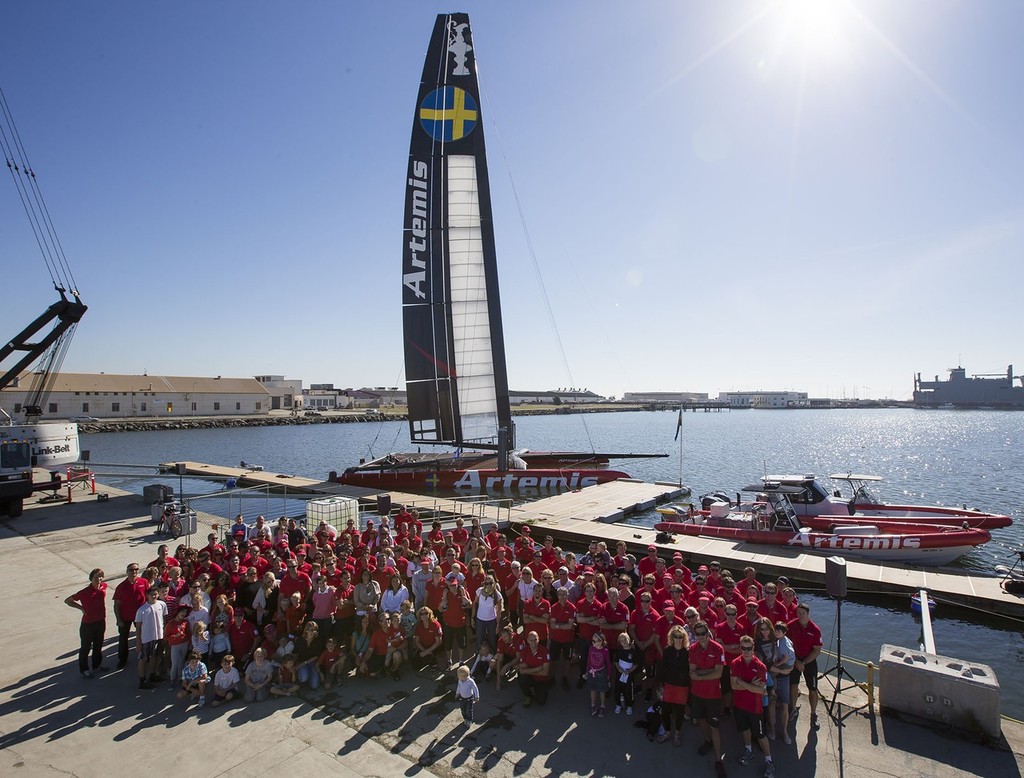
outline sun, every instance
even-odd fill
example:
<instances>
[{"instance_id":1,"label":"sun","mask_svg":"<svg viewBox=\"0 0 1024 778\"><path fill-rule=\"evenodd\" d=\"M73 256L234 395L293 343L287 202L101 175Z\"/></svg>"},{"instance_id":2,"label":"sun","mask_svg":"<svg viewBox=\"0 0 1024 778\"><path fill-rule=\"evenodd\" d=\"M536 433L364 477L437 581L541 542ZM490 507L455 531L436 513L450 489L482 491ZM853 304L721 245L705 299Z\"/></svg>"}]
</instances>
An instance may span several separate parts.
<instances>
[{"instance_id":1,"label":"sun","mask_svg":"<svg viewBox=\"0 0 1024 778\"><path fill-rule=\"evenodd\" d=\"M805 60L823 62L843 59L848 53L851 33L857 22L853 8L849 0L781 0L780 16L784 31L784 36L790 46L798 50Z\"/></svg>"}]
</instances>

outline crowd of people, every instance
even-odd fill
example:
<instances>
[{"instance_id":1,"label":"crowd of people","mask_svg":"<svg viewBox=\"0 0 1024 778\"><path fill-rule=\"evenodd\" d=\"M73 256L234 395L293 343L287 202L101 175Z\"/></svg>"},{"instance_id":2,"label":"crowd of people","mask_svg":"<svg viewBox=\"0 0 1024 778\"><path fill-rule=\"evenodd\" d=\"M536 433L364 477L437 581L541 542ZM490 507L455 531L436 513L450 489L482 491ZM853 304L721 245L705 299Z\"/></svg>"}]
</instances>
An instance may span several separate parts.
<instances>
[{"instance_id":1,"label":"crowd of people","mask_svg":"<svg viewBox=\"0 0 1024 778\"><path fill-rule=\"evenodd\" d=\"M808 692L810 728L818 729L817 661L822 635L785 577L763 584L751 566L736 577L715 560L692 571L677 551L668 562L653 544L638 562L620 541L613 556L603 542L593 541L583 555L561 551L549 536L536 543L527 524L513 542L493 524L486 533L475 519L468 528L461 517L448 532L435 520L426 528L415 510L401 510L358 529L351 520L341 532L322 522L310 535L288 518L271 525L260 515L251 526L239 516L223 536L211 532L203 548L160 546L155 560L129 564L111 596L118 637L117 669L127 668L133 635L139 689L151 690L166 682L180 699L216 706L240 699L250 703L335 686L354 676L398 681L407 670L457 671L456 695L466 721L472 721L480 683L518 684L525 706L545 705L552 690L588 689L591 716L640 712L650 740L681 746L685 721L698 723L703 738L697 753L715 755L716 773L726 775L719 728L724 717L731 717L744 742L738 763L750 764L755 740L762 754L765 777L774 775L770 741L790 744L802 678ZM87 680L101 671L107 607L104 570L92 570L89 585L64 601L81 612L79 670Z\"/></svg>"}]
</instances>

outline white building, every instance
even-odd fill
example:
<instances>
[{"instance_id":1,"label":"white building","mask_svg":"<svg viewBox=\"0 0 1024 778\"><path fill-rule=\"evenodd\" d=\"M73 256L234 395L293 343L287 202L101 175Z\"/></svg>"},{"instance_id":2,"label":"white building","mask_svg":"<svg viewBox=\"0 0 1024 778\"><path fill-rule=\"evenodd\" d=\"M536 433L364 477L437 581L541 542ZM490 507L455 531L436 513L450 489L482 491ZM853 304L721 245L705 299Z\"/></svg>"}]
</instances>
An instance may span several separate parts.
<instances>
[{"instance_id":1,"label":"white building","mask_svg":"<svg viewBox=\"0 0 1024 778\"><path fill-rule=\"evenodd\" d=\"M107 419L139 417L178 418L197 416L257 415L267 413L271 407L271 394L254 378L235 378L215 377L61 373L54 376L52 388L43 408L43 419L55 419L85 416ZM23 400L29 391L34 373L24 373L17 383L0 392L0 406L12 415L21 413Z\"/></svg>"},{"instance_id":2,"label":"white building","mask_svg":"<svg viewBox=\"0 0 1024 778\"><path fill-rule=\"evenodd\" d=\"M779 391L760 391L732 392L720 392L718 398L720 402L728 402L731 408L773 409L804 408L811 407L807 392Z\"/></svg>"},{"instance_id":3,"label":"white building","mask_svg":"<svg viewBox=\"0 0 1024 778\"><path fill-rule=\"evenodd\" d=\"M293 410L301 406L301 400L303 393L301 379L287 379L283 376L277 375L265 375L254 377L270 394L270 410Z\"/></svg>"}]
</instances>

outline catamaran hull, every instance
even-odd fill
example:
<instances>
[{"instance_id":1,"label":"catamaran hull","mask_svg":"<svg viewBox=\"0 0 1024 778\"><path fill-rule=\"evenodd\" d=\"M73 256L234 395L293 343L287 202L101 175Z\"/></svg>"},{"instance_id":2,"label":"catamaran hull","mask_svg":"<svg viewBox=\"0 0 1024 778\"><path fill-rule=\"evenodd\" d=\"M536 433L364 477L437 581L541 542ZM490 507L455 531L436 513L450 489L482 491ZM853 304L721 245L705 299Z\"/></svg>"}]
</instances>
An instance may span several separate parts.
<instances>
[{"instance_id":1,"label":"catamaran hull","mask_svg":"<svg viewBox=\"0 0 1024 778\"><path fill-rule=\"evenodd\" d=\"M570 470L540 469L505 471L494 469L468 469L436 470L414 469L370 469L350 468L338 476L338 483L387 490L429 494L440 493L512 495L556 494L630 477L626 472L603 469L574 469Z\"/></svg>"},{"instance_id":2,"label":"catamaran hull","mask_svg":"<svg viewBox=\"0 0 1024 778\"><path fill-rule=\"evenodd\" d=\"M857 535L838 535L825 532L794 532L786 530L759 530L694 523L674 522L660 522L654 526L659 531L692 536L717 538L736 542L779 547L856 559L933 566L948 564L977 546L989 541L991 537L987 531L979 529L955 530L899 534Z\"/></svg>"}]
</instances>

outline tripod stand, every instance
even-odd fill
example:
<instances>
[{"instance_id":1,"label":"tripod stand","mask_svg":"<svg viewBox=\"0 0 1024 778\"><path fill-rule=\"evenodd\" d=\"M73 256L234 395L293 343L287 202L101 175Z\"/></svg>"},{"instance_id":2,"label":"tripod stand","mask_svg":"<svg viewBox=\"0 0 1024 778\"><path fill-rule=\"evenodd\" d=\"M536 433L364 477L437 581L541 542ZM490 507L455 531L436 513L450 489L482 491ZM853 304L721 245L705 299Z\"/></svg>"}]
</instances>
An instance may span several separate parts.
<instances>
[{"instance_id":1,"label":"tripod stand","mask_svg":"<svg viewBox=\"0 0 1024 778\"><path fill-rule=\"evenodd\" d=\"M839 693L845 689L860 688L859 682L845 669L843 664L842 645L841 608L844 597L838 596L831 597L836 603L836 633L837 639L836 664L826 669L818 677L824 678L835 672L834 692L828 707L830 718L841 728L846 717L867 706L867 702L857 707L851 707L847 713L841 715L836 712L838 703L837 698ZM844 677L849 681L844 687L843 683Z\"/></svg>"}]
</instances>

